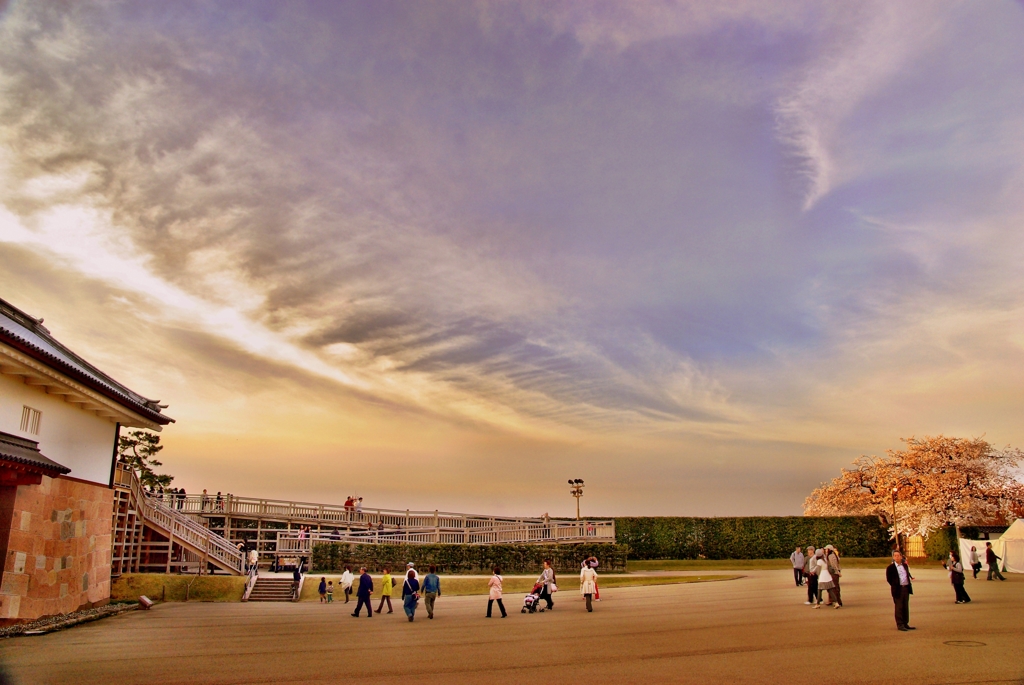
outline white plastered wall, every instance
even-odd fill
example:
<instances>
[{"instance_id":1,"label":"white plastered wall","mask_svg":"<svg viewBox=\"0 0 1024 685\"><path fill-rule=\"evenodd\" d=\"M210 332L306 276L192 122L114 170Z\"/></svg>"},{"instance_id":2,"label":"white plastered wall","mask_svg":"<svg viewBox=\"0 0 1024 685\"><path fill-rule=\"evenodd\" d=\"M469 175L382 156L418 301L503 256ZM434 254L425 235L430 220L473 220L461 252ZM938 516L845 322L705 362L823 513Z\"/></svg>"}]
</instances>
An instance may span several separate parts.
<instances>
[{"instance_id":1,"label":"white plastered wall","mask_svg":"<svg viewBox=\"0 0 1024 685\"><path fill-rule=\"evenodd\" d=\"M46 394L42 388L25 384L20 376L0 374L0 431L37 441L42 454L71 469L69 476L103 485L108 485L114 446L115 423L67 402L60 396ZM42 412L38 436L20 430L22 411L26 405Z\"/></svg>"}]
</instances>

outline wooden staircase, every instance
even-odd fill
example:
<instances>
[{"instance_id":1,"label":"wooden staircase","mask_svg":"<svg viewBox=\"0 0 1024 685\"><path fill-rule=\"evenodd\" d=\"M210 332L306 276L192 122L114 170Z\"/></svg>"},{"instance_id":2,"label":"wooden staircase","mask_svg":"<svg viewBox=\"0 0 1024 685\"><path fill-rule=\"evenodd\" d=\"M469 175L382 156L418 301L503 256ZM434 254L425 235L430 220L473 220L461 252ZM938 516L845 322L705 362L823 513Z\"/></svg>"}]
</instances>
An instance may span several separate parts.
<instances>
[{"instance_id":1,"label":"wooden staircase","mask_svg":"<svg viewBox=\"0 0 1024 685\"><path fill-rule=\"evenodd\" d=\"M115 474L114 488L118 491L113 524L113 556L112 575L116 576L125 571L145 571L154 566L153 557L157 558L155 566L164 566L164 572L170 572L172 566L179 566L175 559L188 559L205 571L208 564L233 575L245 575L245 562L243 556L234 545L185 514L168 506L158 498L149 496L143 489L134 470L119 461Z\"/></svg>"},{"instance_id":2,"label":"wooden staircase","mask_svg":"<svg viewBox=\"0 0 1024 685\"><path fill-rule=\"evenodd\" d=\"M260 577L256 581L249 596L247 601L254 602L285 602L296 601L293 597L293 580L286 578L274 578Z\"/></svg>"}]
</instances>

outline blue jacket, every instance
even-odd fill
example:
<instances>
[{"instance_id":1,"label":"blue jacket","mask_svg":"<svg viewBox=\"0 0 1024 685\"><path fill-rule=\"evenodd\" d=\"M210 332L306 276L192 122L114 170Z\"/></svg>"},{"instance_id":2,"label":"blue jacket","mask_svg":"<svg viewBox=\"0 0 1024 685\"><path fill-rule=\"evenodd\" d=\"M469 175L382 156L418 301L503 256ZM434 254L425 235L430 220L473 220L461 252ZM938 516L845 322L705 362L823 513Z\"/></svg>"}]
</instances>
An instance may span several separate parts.
<instances>
[{"instance_id":1,"label":"blue jacket","mask_svg":"<svg viewBox=\"0 0 1024 685\"><path fill-rule=\"evenodd\" d=\"M423 578L422 588L424 593L435 593L440 595L440 579L436 574L430 573Z\"/></svg>"},{"instance_id":2,"label":"blue jacket","mask_svg":"<svg viewBox=\"0 0 1024 685\"><path fill-rule=\"evenodd\" d=\"M373 589L373 582L371 576L367 573L362 573L359 579L359 584L356 595L368 598L372 593Z\"/></svg>"}]
</instances>

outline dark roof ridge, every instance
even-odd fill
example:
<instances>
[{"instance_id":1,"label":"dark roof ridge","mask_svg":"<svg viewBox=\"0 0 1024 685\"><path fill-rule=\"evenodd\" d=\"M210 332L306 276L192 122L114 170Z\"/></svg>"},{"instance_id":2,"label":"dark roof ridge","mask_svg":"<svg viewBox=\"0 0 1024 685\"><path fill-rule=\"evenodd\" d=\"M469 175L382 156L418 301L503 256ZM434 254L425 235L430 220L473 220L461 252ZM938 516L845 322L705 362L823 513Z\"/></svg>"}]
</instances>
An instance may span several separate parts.
<instances>
[{"instance_id":1,"label":"dark roof ridge","mask_svg":"<svg viewBox=\"0 0 1024 685\"><path fill-rule=\"evenodd\" d=\"M63 474L71 473L71 469L60 464L48 458L39 451L37 441L27 439L4 432L0 432L0 459L21 463L48 472L51 476L56 473Z\"/></svg>"},{"instance_id":2,"label":"dark roof ridge","mask_svg":"<svg viewBox=\"0 0 1024 685\"><path fill-rule=\"evenodd\" d=\"M31 332L73 363L59 357L20 336L14 331L0 325L0 335L15 343L13 346L46 363L124 406L158 423L165 425L175 420L160 413L167 405L160 405L158 400L153 400L131 390L94 366L56 340L43 324L43 318L37 319L0 298L0 314Z\"/></svg>"}]
</instances>

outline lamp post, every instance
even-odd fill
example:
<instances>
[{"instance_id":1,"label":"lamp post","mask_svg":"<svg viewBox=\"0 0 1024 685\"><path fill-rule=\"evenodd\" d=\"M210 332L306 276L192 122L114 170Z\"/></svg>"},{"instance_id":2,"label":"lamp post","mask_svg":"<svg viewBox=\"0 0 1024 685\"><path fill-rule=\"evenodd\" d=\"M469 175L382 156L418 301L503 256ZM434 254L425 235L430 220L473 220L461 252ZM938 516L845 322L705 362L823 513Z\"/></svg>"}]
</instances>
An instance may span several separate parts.
<instances>
[{"instance_id":1,"label":"lamp post","mask_svg":"<svg viewBox=\"0 0 1024 685\"><path fill-rule=\"evenodd\" d=\"M898 524L896 512L896 502L898 486L893 486L891 493L892 497L893 517L894 530L897 544L897 550L902 553L902 549L898 531Z\"/></svg>"},{"instance_id":2,"label":"lamp post","mask_svg":"<svg viewBox=\"0 0 1024 685\"><path fill-rule=\"evenodd\" d=\"M576 498L577 516L577 520L580 520L580 499L583 495L584 481L581 479L571 479L567 482L570 486L570 492L572 496Z\"/></svg>"}]
</instances>

